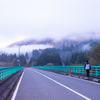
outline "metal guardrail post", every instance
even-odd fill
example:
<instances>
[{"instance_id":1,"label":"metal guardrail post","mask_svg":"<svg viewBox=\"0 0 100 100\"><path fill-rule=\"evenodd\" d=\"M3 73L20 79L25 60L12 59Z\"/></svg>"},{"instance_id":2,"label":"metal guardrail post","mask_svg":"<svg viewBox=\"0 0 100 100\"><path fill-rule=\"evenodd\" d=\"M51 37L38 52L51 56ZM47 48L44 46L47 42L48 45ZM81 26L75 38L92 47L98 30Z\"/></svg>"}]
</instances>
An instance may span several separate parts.
<instances>
[{"instance_id":1,"label":"metal guardrail post","mask_svg":"<svg viewBox=\"0 0 100 100\"><path fill-rule=\"evenodd\" d=\"M92 68L91 66L91 72L90 70L91 73L91 77L93 74Z\"/></svg>"},{"instance_id":2,"label":"metal guardrail post","mask_svg":"<svg viewBox=\"0 0 100 100\"><path fill-rule=\"evenodd\" d=\"M2 72L3 72L1 68L1 80L3 79L3 73Z\"/></svg>"},{"instance_id":3,"label":"metal guardrail post","mask_svg":"<svg viewBox=\"0 0 100 100\"><path fill-rule=\"evenodd\" d=\"M69 68L69 75L70 73L70 66Z\"/></svg>"},{"instance_id":4,"label":"metal guardrail post","mask_svg":"<svg viewBox=\"0 0 100 100\"><path fill-rule=\"evenodd\" d=\"M98 71L96 67L96 78L98 75Z\"/></svg>"},{"instance_id":5,"label":"metal guardrail post","mask_svg":"<svg viewBox=\"0 0 100 100\"><path fill-rule=\"evenodd\" d=\"M4 67L0 68L0 80L2 80L7 77L16 72L19 70L19 67ZM21 67L21 69L23 68L25 67Z\"/></svg>"},{"instance_id":6,"label":"metal guardrail post","mask_svg":"<svg viewBox=\"0 0 100 100\"><path fill-rule=\"evenodd\" d=\"M36 66L33 68L39 68L43 69L54 70L59 71L68 72L70 75L70 73L83 74L83 75L87 73L86 72L84 69L84 66ZM90 76L91 74L91 76L95 75L96 77L100 76L100 66L91 66Z\"/></svg>"}]
</instances>

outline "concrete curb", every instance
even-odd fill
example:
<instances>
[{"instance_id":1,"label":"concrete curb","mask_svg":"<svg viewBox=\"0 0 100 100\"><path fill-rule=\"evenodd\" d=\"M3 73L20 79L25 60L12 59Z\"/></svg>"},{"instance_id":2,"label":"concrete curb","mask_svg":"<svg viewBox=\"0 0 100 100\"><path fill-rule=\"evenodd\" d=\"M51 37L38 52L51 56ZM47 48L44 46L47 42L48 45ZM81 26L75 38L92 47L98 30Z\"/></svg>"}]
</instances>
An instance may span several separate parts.
<instances>
[{"instance_id":1,"label":"concrete curb","mask_svg":"<svg viewBox=\"0 0 100 100\"><path fill-rule=\"evenodd\" d=\"M5 92L1 95L0 100L6 100L8 96L13 88L18 78L19 77L17 77L10 86L8 86Z\"/></svg>"},{"instance_id":2,"label":"concrete curb","mask_svg":"<svg viewBox=\"0 0 100 100\"><path fill-rule=\"evenodd\" d=\"M14 80L6 89L1 95L0 98L0 100L7 100L8 97L10 93L14 87L17 81L21 75L23 71L24 70L20 71L20 73ZM18 73L17 72L17 74L18 74Z\"/></svg>"},{"instance_id":3,"label":"concrete curb","mask_svg":"<svg viewBox=\"0 0 100 100\"><path fill-rule=\"evenodd\" d=\"M90 78L83 76L71 74L68 75L71 77L73 77L82 79L91 81L95 82L100 83L100 79L89 77Z\"/></svg>"},{"instance_id":4,"label":"concrete curb","mask_svg":"<svg viewBox=\"0 0 100 100\"><path fill-rule=\"evenodd\" d=\"M14 75L18 73L17 71L16 73L12 74L4 79L2 80L0 80L0 86L2 84L9 79Z\"/></svg>"},{"instance_id":5,"label":"concrete curb","mask_svg":"<svg viewBox=\"0 0 100 100\"><path fill-rule=\"evenodd\" d=\"M93 81L96 82L100 82L100 80L99 79L95 79L94 77Z\"/></svg>"},{"instance_id":6,"label":"concrete curb","mask_svg":"<svg viewBox=\"0 0 100 100\"><path fill-rule=\"evenodd\" d=\"M100 79L92 77L89 77L89 78L85 76L75 74L71 74L63 72L50 70L46 70L47 71L48 71L60 74L65 75L76 78L82 79L95 82L100 83ZM46 69L39 69L41 70L45 70Z\"/></svg>"}]
</instances>

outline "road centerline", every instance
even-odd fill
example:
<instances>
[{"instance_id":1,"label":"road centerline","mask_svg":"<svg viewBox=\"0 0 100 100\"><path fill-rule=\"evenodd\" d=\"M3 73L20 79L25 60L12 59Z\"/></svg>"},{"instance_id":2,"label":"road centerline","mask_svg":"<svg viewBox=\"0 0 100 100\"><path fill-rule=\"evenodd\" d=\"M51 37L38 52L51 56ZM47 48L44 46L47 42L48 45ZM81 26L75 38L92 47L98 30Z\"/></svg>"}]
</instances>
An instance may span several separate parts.
<instances>
[{"instance_id":1,"label":"road centerline","mask_svg":"<svg viewBox=\"0 0 100 100\"><path fill-rule=\"evenodd\" d=\"M41 73L37 71L32 69L33 71L41 75L54 82L65 88L78 95L87 100L93 100L89 98L74 90L68 87L57 81Z\"/></svg>"}]
</instances>

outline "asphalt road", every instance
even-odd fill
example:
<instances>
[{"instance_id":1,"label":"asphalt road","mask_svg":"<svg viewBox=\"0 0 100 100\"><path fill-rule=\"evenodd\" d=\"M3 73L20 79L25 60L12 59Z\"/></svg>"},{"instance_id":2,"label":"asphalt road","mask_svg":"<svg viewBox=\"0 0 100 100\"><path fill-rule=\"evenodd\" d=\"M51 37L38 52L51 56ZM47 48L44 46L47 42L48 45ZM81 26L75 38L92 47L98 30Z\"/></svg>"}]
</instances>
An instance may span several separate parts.
<instances>
[{"instance_id":1,"label":"asphalt road","mask_svg":"<svg viewBox=\"0 0 100 100\"><path fill-rule=\"evenodd\" d=\"M100 83L96 83L84 80L71 77L63 75L57 74L55 73L42 70L30 68L26 68L23 73L16 88L11 100L100 100Z\"/></svg>"}]
</instances>

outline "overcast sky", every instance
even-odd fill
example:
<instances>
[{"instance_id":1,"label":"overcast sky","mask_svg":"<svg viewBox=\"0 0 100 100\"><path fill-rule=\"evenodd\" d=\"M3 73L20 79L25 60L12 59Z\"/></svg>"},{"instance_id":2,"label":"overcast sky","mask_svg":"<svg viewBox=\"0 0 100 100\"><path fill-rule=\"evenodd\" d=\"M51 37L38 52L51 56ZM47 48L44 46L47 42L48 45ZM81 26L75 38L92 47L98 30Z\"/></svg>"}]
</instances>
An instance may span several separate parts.
<instances>
[{"instance_id":1,"label":"overcast sky","mask_svg":"<svg viewBox=\"0 0 100 100\"><path fill-rule=\"evenodd\" d=\"M0 0L0 48L3 47L4 47L14 42L25 39L30 38L35 38L37 39L49 37L52 38L59 39L64 37L72 39L77 39L81 37L85 39L86 38L100 38L100 0Z\"/></svg>"}]
</instances>

